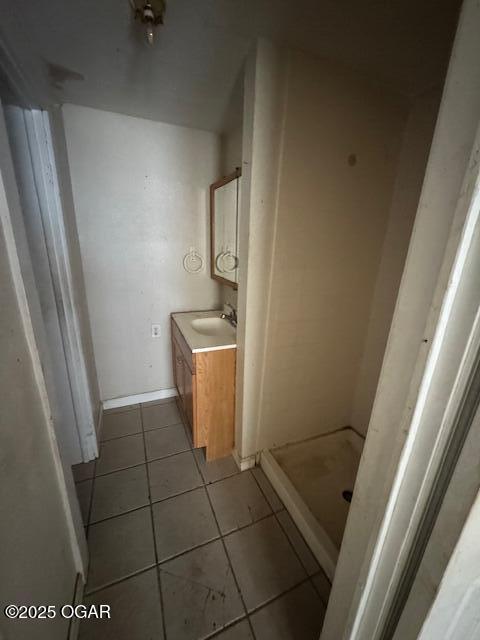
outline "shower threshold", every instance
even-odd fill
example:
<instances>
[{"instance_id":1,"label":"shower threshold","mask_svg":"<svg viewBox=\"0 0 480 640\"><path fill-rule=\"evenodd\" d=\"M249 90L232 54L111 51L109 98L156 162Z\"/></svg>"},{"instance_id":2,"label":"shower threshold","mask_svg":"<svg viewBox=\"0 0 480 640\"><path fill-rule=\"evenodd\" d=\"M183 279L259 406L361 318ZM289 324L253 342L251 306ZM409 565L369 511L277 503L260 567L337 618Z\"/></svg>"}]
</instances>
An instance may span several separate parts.
<instances>
[{"instance_id":1,"label":"shower threshold","mask_svg":"<svg viewBox=\"0 0 480 640\"><path fill-rule=\"evenodd\" d=\"M363 447L364 439L349 426L337 431L273 449L263 451L261 457L261 466L283 501L326 574L332 581L334 574L349 509L349 499L353 490Z\"/></svg>"}]
</instances>

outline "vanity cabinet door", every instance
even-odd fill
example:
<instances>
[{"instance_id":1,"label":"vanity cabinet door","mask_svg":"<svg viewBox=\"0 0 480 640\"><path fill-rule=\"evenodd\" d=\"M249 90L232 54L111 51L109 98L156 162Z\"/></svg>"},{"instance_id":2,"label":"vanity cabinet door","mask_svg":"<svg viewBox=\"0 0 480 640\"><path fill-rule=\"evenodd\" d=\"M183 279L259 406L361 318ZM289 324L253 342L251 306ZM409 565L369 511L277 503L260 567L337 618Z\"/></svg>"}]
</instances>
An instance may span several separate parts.
<instances>
[{"instance_id":1,"label":"vanity cabinet door","mask_svg":"<svg viewBox=\"0 0 480 640\"><path fill-rule=\"evenodd\" d=\"M184 409L185 406L185 375L184 371L185 369L184 360L180 349L174 339L172 342L172 347L173 363L175 383L178 393L181 405Z\"/></svg>"},{"instance_id":2,"label":"vanity cabinet door","mask_svg":"<svg viewBox=\"0 0 480 640\"><path fill-rule=\"evenodd\" d=\"M189 426L193 437L194 431L194 405L195 379L186 362L184 364L184 409ZM196 447L201 446L196 440L194 443Z\"/></svg>"}]
</instances>

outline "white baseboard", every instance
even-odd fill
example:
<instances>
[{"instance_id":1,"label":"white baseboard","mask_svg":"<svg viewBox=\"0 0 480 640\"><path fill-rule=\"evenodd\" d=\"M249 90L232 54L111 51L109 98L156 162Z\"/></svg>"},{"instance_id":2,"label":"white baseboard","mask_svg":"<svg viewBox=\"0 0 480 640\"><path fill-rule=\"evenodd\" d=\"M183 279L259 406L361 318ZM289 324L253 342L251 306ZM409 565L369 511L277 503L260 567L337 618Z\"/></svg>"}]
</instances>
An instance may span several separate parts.
<instances>
[{"instance_id":1,"label":"white baseboard","mask_svg":"<svg viewBox=\"0 0 480 640\"><path fill-rule=\"evenodd\" d=\"M295 488L270 451L264 450L261 454L261 467L267 477L283 502L287 510L305 539L320 565L332 583L338 556L338 551L324 530L317 521Z\"/></svg>"},{"instance_id":2,"label":"white baseboard","mask_svg":"<svg viewBox=\"0 0 480 640\"><path fill-rule=\"evenodd\" d=\"M245 458L240 458L237 450L233 448L232 455L237 465L241 471L245 471L252 468L256 465L256 455L249 456Z\"/></svg>"},{"instance_id":3,"label":"white baseboard","mask_svg":"<svg viewBox=\"0 0 480 640\"><path fill-rule=\"evenodd\" d=\"M105 410L128 406L140 403L142 403L174 397L178 394L175 388L169 388L145 393L122 397L112 399L103 401L103 409Z\"/></svg>"}]
</instances>

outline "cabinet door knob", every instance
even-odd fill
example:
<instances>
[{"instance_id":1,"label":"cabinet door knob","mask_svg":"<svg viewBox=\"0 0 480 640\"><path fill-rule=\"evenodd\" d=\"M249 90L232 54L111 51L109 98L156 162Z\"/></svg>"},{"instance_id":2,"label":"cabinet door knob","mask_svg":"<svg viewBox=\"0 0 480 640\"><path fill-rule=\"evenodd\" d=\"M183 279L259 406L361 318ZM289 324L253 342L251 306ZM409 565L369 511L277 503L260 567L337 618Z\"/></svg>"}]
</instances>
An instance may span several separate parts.
<instances>
[{"instance_id":1,"label":"cabinet door knob","mask_svg":"<svg viewBox=\"0 0 480 640\"><path fill-rule=\"evenodd\" d=\"M178 356L177 355L176 360L178 364L182 364L183 360L184 359L180 356Z\"/></svg>"}]
</instances>

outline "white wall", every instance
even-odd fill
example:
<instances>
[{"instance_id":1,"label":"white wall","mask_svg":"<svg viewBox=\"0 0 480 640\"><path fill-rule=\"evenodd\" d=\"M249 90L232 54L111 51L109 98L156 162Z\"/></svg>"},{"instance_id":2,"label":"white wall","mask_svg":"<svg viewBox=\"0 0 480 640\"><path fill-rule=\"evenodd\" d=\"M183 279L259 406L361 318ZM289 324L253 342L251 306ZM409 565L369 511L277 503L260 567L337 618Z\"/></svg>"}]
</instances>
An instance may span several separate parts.
<instances>
[{"instance_id":1,"label":"white wall","mask_svg":"<svg viewBox=\"0 0 480 640\"><path fill-rule=\"evenodd\" d=\"M208 265L209 247L208 186L218 177L220 169L219 137L214 134L66 104L63 111L77 222L101 399L106 399L173 387L171 359L169 313L176 311L219 307L219 285L210 278ZM195 246L205 258L205 270L194 276L183 269L182 260L190 246ZM151 323L161 323L162 335L160 339L151 339Z\"/></svg>"}]
</instances>

